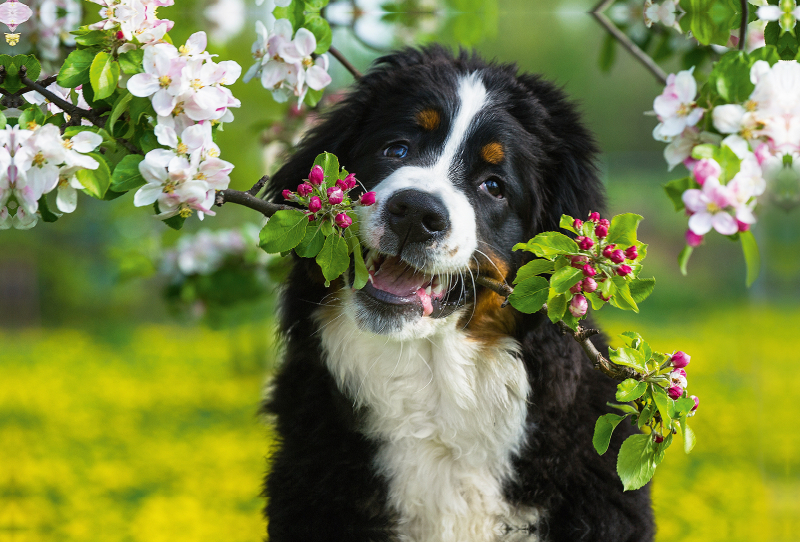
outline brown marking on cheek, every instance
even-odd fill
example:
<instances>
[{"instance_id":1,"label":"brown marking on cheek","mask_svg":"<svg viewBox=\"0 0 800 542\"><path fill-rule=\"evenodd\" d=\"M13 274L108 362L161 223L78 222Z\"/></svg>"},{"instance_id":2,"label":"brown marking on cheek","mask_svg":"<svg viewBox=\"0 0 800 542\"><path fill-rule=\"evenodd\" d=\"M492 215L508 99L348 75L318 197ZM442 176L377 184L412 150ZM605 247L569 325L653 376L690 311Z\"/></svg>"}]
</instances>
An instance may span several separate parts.
<instances>
[{"instance_id":1,"label":"brown marking on cheek","mask_svg":"<svg viewBox=\"0 0 800 542\"><path fill-rule=\"evenodd\" d=\"M502 296L486 288L480 288L475 304L474 314L467 313L464 318L469 320L460 323L461 327L466 326L466 331L472 339L490 345L514 333L518 322L518 313L509 306L501 307L505 300ZM510 266L496 254L487 248L484 256L479 255L480 261L480 274L504 283L509 274ZM486 259L491 258L491 262Z\"/></svg>"},{"instance_id":2,"label":"brown marking on cheek","mask_svg":"<svg viewBox=\"0 0 800 542\"><path fill-rule=\"evenodd\" d=\"M504 159L504 150L502 145L496 141L483 146L480 152L482 159L491 164L498 164Z\"/></svg>"},{"instance_id":3,"label":"brown marking on cheek","mask_svg":"<svg viewBox=\"0 0 800 542\"><path fill-rule=\"evenodd\" d=\"M441 121L441 117L438 111L429 108L421 111L416 114L416 120L417 124L427 131L432 131L438 128Z\"/></svg>"}]
</instances>

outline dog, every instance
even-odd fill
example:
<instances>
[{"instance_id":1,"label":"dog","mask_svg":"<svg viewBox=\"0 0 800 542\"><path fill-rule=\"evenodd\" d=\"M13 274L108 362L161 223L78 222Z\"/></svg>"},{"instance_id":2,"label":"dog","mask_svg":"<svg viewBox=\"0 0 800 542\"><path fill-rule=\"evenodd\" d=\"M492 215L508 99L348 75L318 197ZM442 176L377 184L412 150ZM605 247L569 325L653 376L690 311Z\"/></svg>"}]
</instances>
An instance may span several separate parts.
<instances>
[{"instance_id":1,"label":"dog","mask_svg":"<svg viewBox=\"0 0 800 542\"><path fill-rule=\"evenodd\" d=\"M519 539L549 541L649 541L655 530L648 488L624 493L614 467L620 443L636 429L627 424L617 428L608 452L600 457L591 446L595 419L610 410L616 383L596 370L577 343L541 314L520 314L494 292L475 283L476 275L510 283L530 256L511 248L543 231L558 231L561 214L583 217L603 207L604 195L595 167L596 145L562 90L537 76L518 73L515 65L486 62L472 53L433 46L404 50L379 58L346 98L331 110L272 179L267 196L277 202L283 189L296 190L320 152L332 152L377 199L377 204L359 209L360 236L371 278L363 290L352 289L352 270L326 288L315 261L296 258L281 296L281 329L285 342L285 356L262 410L274 419L277 437L264 487L270 541L351 541L478 542ZM595 337L598 348L605 353L608 347Z\"/></svg>"}]
</instances>

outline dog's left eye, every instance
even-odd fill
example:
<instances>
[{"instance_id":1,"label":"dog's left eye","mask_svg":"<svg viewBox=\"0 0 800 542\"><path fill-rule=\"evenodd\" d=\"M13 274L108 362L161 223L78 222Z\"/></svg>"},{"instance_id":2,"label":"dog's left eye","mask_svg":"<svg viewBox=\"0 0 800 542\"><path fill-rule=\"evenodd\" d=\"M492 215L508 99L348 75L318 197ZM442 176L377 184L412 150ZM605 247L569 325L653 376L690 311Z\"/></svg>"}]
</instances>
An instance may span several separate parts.
<instances>
[{"instance_id":1,"label":"dog's left eye","mask_svg":"<svg viewBox=\"0 0 800 542\"><path fill-rule=\"evenodd\" d=\"M499 179L493 178L485 181L479 186L479 189L484 190L492 196L499 199L503 198L502 184Z\"/></svg>"},{"instance_id":2,"label":"dog's left eye","mask_svg":"<svg viewBox=\"0 0 800 542\"><path fill-rule=\"evenodd\" d=\"M383 155L387 157L400 159L405 158L408 152L408 146L404 144L398 143L393 143L383 150Z\"/></svg>"}]
</instances>

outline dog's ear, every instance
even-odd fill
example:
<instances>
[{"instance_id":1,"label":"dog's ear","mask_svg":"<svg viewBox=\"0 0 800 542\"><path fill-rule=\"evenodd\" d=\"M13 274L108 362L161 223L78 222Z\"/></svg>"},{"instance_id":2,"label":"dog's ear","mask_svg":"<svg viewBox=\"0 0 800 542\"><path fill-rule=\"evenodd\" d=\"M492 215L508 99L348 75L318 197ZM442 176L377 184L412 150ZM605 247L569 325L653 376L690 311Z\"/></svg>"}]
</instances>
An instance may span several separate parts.
<instances>
[{"instance_id":1,"label":"dog's ear","mask_svg":"<svg viewBox=\"0 0 800 542\"><path fill-rule=\"evenodd\" d=\"M515 115L543 146L541 156L539 177L542 183L541 192L543 198L541 215L537 221L537 228L541 231L559 231L560 215L567 214L584 220L590 211L603 212L605 205L603 185L599 178L596 163L597 148L592 136L582 123L576 107L568 100L564 92L551 83L531 74L522 74L516 78L528 94L522 106L516 108Z\"/></svg>"}]
</instances>

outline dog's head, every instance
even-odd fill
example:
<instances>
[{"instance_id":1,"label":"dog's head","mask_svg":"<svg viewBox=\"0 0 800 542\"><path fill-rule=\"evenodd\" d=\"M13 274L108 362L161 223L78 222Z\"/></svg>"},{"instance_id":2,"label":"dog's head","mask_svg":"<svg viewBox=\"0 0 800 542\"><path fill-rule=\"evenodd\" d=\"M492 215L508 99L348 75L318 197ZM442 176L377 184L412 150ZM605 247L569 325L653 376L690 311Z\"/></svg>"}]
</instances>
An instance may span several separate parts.
<instances>
[{"instance_id":1,"label":"dog's head","mask_svg":"<svg viewBox=\"0 0 800 542\"><path fill-rule=\"evenodd\" d=\"M407 49L379 59L369 73L357 82L353 91L304 139L298 151L274 177L269 192L275 200L283 189L293 190L306 177L316 155L326 150L337 155L341 163L368 189L377 193L377 204L360 208L360 233L371 278L365 289L354 292L340 286L346 311L354 315L362 329L401 337L426 335L447 319L467 318L478 325L499 310L500 297L474 284L478 273L501 281L512 280L524 256L510 248L542 231L557 230L561 213L582 217L603 206L602 189L593 164L595 149L592 139L559 89L533 75L518 75L515 65L489 64L462 51L458 57L435 45L421 50ZM489 326L506 333L513 324L504 316Z\"/></svg>"}]
</instances>

